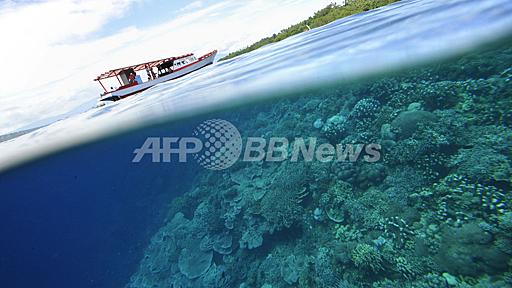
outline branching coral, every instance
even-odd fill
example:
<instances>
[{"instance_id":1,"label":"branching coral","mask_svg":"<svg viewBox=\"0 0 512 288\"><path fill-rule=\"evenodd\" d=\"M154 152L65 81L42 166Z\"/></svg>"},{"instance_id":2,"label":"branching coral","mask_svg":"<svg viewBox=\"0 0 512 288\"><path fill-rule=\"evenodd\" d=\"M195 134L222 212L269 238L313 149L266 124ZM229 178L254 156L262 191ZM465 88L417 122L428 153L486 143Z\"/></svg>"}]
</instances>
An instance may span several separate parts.
<instances>
[{"instance_id":1,"label":"branching coral","mask_svg":"<svg viewBox=\"0 0 512 288\"><path fill-rule=\"evenodd\" d=\"M383 260L381 255L378 250L371 246L367 244L358 244L352 252L351 257L353 262L356 267L373 271L375 272L383 269Z\"/></svg>"}]
</instances>

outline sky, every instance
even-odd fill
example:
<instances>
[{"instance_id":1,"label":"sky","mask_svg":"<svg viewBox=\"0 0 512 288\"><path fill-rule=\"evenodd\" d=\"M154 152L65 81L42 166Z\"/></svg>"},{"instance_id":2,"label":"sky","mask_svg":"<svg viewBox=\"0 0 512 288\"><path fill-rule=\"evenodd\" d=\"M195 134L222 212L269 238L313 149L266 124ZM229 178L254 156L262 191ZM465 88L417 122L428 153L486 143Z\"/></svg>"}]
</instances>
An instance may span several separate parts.
<instances>
[{"instance_id":1,"label":"sky","mask_svg":"<svg viewBox=\"0 0 512 288\"><path fill-rule=\"evenodd\" d=\"M60 0L40 1L8 1L0 1L0 34L3 40L0 46L0 80L0 135L44 124L94 106L102 90L97 82L92 81L96 76L110 69L177 55L192 53L199 55L217 49L220 56L247 46L260 39L273 34L314 14L318 10L329 4L333 0L216 0L185 1L181 0L117 0L112 2L101 0L69 1Z\"/></svg>"}]
</instances>

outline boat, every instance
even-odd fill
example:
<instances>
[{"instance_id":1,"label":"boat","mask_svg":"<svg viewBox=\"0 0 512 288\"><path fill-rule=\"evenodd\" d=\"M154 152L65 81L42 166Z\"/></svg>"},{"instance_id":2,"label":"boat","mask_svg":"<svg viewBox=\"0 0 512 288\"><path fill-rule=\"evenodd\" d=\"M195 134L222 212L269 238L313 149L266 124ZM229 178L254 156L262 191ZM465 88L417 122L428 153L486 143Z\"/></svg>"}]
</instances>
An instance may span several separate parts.
<instances>
[{"instance_id":1,"label":"boat","mask_svg":"<svg viewBox=\"0 0 512 288\"><path fill-rule=\"evenodd\" d=\"M100 102L112 101L116 101L141 92L157 84L182 77L188 74L205 67L213 63L218 50L214 50L198 58L193 53L175 57L171 57L129 66L110 70L96 77L93 81L98 81L104 91L100 96ZM118 87L111 87L108 91L102 81L111 78L116 78L120 86ZM143 81L141 75L136 73L140 71L145 71L147 80Z\"/></svg>"}]
</instances>

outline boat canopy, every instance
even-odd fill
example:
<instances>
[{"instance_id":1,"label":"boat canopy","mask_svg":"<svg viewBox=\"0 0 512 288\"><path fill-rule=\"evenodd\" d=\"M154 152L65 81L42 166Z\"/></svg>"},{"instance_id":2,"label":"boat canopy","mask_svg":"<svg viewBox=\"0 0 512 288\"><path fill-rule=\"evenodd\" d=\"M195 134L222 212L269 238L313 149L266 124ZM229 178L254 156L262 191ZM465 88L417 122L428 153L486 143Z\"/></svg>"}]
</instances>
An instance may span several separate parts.
<instances>
[{"instance_id":1,"label":"boat canopy","mask_svg":"<svg viewBox=\"0 0 512 288\"><path fill-rule=\"evenodd\" d=\"M194 54L187 54L182 56L166 58L138 64L110 70L104 73L103 73L94 79L94 81L97 81L109 78L118 76L121 72L129 69L133 69L133 71L138 71L146 69L150 69L154 67L156 67L166 62L171 62L171 63L175 60L191 56Z\"/></svg>"}]
</instances>

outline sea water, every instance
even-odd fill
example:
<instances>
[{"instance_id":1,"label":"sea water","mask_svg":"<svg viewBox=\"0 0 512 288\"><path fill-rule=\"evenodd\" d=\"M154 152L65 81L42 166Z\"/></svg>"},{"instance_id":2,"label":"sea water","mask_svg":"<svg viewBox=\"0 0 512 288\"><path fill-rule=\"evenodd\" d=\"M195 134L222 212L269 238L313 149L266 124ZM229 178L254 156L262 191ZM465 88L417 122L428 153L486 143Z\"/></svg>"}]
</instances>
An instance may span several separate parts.
<instances>
[{"instance_id":1,"label":"sea water","mask_svg":"<svg viewBox=\"0 0 512 288\"><path fill-rule=\"evenodd\" d=\"M512 5L509 1L402 1L382 8L348 17L226 61L219 62L176 81L164 83L135 96L69 118L0 144L0 279L2 287L473 287L508 287L512 285L511 261L512 253L511 145L512 137L512 47L511 43Z\"/></svg>"}]
</instances>

